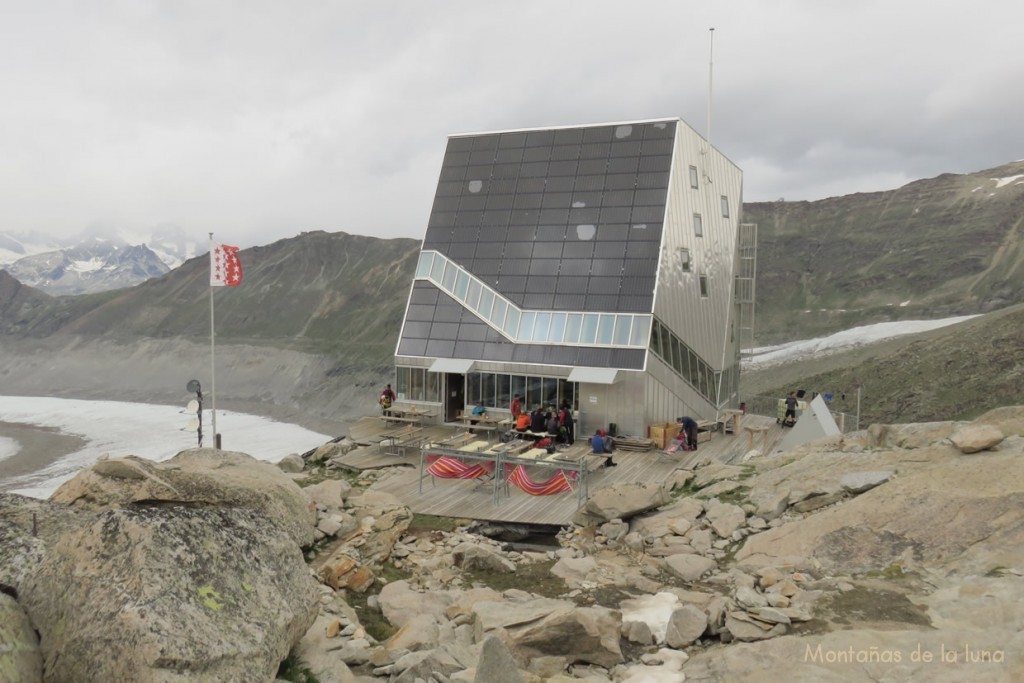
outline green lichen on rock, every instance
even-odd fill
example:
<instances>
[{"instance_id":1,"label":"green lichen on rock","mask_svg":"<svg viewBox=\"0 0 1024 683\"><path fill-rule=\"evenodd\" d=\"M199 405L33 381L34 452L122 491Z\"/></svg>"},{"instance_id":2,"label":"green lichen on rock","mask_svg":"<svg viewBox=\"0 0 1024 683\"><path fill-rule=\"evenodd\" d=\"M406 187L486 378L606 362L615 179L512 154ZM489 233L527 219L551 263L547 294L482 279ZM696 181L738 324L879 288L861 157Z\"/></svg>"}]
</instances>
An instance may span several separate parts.
<instances>
[{"instance_id":1,"label":"green lichen on rock","mask_svg":"<svg viewBox=\"0 0 1024 683\"><path fill-rule=\"evenodd\" d=\"M197 589L197 592L202 599L205 606L214 611L220 611L225 605L217 600L222 599L219 593L210 586L204 586Z\"/></svg>"}]
</instances>

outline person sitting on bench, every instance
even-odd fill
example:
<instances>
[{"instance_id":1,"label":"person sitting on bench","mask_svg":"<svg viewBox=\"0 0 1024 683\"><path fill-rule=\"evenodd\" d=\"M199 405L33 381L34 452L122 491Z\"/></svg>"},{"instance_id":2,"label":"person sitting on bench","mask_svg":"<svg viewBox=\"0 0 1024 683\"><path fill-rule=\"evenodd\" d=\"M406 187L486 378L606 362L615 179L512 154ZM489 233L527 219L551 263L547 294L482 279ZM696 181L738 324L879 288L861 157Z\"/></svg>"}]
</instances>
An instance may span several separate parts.
<instances>
[{"instance_id":1,"label":"person sitting on bench","mask_svg":"<svg viewBox=\"0 0 1024 683\"><path fill-rule=\"evenodd\" d=\"M612 467L617 465L612 458L612 447L611 440L607 438L602 430L597 430L591 438L592 453L598 455L607 455L608 457L605 463L605 467Z\"/></svg>"},{"instance_id":2,"label":"person sitting on bench","mask_svg":"<svg viewBox=\"0 0 1024 683\"><path fill-rule=\"evenodd\" d=\"M546 433L546 417L542 409L538 406L531 415L531 422L530 431L539 434Z\"/></svg>"}]
</instances>

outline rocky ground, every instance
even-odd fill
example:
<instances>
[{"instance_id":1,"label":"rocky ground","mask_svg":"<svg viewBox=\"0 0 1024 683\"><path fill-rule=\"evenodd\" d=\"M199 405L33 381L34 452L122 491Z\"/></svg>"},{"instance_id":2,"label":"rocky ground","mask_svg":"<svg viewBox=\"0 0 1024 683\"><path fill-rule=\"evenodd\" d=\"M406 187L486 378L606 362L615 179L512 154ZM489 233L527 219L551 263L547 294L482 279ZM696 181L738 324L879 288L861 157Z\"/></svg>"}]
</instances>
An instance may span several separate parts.
<instances>
[{"instance_id":1,"label":"rocky ground","mask_svg":"<svg viewBox=\"0 0 1024 683\"><path fill-rule=\"evenodd\" d=\"M347 472L337 464L351 442L331 442L312 454L288 456L276 467L213 451L188 451L160 465L132 459L102 461L57 491L49 502L0 495L0 531L10 540L2 545L2 641L15 644L0 654L0 676L25 681L91 680L237 680L450 682L559 681L1018 681L1024 674L1024 605L1017 598L1024 585L1024 408L1004 408L969 423L886 425L816 442L770 458L752 452L742 466L711 465L677 474L657 490L635 485L599 490L549 545L501 543L467 521L420 518L372 484L390 471Z\"/></svg>"}]
</instances>

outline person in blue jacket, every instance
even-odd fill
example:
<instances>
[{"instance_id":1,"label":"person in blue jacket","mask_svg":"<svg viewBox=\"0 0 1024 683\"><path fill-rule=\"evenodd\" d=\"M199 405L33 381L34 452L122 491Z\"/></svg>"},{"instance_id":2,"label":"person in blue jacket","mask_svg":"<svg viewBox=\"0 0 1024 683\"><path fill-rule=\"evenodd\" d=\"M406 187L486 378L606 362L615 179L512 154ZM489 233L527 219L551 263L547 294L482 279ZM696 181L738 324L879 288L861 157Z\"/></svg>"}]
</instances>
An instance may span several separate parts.
<instances>
[{"instance_id":1,"label":"person in blue jacket","mask_svg":"<svg viewBox=\"0 0 1024 683\"><path fill-rule=\"evenodd\" d=\"M604 466L611 467L618 465L613 460L611 456L612 448L610 440L605 436L603 431L599 429L595 433L591 438L592 453L600 455L609 455Z\"/></svg>"}]
</instances>

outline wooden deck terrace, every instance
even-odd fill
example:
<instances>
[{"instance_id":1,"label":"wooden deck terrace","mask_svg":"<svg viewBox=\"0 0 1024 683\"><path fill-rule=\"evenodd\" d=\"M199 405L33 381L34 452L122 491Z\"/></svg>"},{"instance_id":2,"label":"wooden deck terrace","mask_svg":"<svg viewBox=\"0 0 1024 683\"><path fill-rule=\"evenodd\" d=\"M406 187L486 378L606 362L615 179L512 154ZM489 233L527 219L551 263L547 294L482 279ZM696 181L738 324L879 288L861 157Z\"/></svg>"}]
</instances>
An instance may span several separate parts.
<instances>
[{"instance_id":1,"label":"wooden deck terrace","mask_svg":"<svg viewBox=\"0 0 1024 683\"><path fill-rule=\"evenodd\" d=\"M378 452L374 438L386 428L379 418L364 418L352 426L350 437L361 445L338 460L342 465L353 470L392 468L370 488L394 494L415 513L454 518L510 523L563 526L569 524L579 505L576 491L544 496L532 496L514 487L495 501L493 483L474 480L420 478L420 450L410 449L402 456ZM739 464L751 447L765 453L774 453L786 432L773 418L755 415L744 415L739 433L714 432L710 440L699 444L697 451L667 454L659 450L643 451L616 450L613 455L616 467L605 467L600 462L600 455L590 459L587 475L590 494L601 488L621 483L633 482L659 484L666 481L676 469L696 469L712 462ZM427 442L438 442L455 433L451 426L424 427ZM546 478L555 471L547 467L530 468L539 479ZM572 448L587 451L586 439L581 439Z\"/></svg>"}]
</instances>

